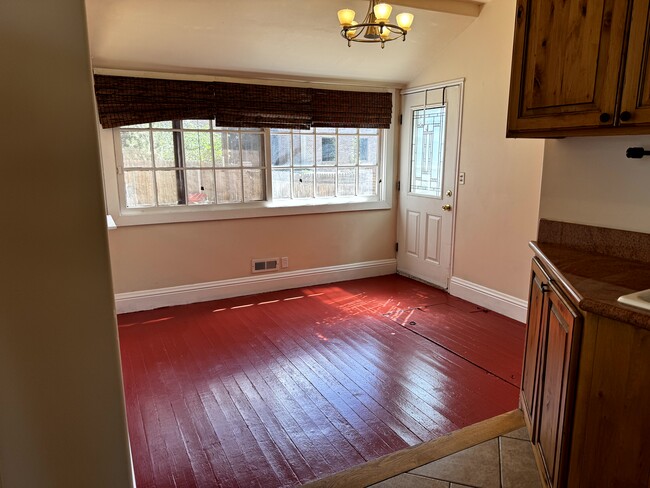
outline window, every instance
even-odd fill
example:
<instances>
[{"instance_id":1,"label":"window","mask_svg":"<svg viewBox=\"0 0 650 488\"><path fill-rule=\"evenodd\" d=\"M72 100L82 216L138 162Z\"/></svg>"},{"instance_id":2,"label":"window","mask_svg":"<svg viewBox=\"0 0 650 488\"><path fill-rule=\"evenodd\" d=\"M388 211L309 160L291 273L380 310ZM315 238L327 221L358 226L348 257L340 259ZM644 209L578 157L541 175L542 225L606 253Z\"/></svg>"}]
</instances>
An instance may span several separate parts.
<instances>
[{"instance_id":1,"label":"window","mask_svg":"<svg viewBox=\"0 0 650 488\"><path fill-rule=\"evenodd\" d=\"M376 129L315 128L308 130L270 129L271 155L272 195L274 200L293 199L334 199L338 197L359 198L372 198L378 196L379 174L379 146L380 131Z\"/></svg>"},{"instance_id":2,"label":"window","mask_svg":"<svg viewBox=\"0 0 650 488\"><path fill-rule=\"evenodd\" d=\"M381 200L382 167L382 129L314 128L307 130L238 128L217 127L212 120L183 120L131 125L114 129L114 135L121 199L121 210L144 212L203 208L209 210L272 206L272 207L377 202Z\"/></svg>"},{"instance_id":3,"label":"window","mask_svg":"<svg viewBox=\"0 0 650 488\"><path fill-rule=\"evenodd\" d=\"M168 207L233 204L265 200L264 132L260 130L214 127L210 120L184 120L135 125L120 128L119 132L125 204L126 208Z\"/></svg>"}]
</instances>

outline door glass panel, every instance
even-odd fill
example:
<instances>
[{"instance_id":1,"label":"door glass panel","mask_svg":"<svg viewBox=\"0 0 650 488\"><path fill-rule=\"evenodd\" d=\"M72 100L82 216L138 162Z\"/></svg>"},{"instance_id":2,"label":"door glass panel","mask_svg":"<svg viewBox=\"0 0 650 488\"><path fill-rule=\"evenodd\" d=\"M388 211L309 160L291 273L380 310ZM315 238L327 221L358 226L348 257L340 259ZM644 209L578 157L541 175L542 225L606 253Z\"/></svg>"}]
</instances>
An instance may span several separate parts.
<instances>
[{"instance_id":1,"label":"door glass panel","mask_svg":"<svg viewBox=\"0 0 650 488\"><path fill-rule=\"evenodd\" d=\"M446 112L446 107L442 106L414 110L412 125L412 142L410 168L410 193L417 195L441 198L442 191L444 164L444 135Z\"/></svg>"}]
</instances>

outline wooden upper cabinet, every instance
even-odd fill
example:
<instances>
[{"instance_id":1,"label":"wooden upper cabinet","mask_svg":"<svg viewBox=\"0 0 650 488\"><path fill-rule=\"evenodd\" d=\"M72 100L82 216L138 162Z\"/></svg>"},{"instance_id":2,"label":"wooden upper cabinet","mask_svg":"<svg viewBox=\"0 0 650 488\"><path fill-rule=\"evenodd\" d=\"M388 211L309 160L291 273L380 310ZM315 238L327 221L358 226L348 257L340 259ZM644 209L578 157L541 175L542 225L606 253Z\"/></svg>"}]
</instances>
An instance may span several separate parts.
<instances>
[{"instance_id":1,"label":"wooden upper cabinet","mask_svg":"<svg viewBox=\"0 0 650 488\"><path fill-rule=\"evenodd\" d=\"M650 20L650 0L635 0L632 11L627 58L625 73L625 80L622 93L620 113L620 122L622 126L635 126L639 124L650 124L650 64L649 60L650 36L648 20Z\"/></svg>"},{"instance_id":2,"label":"wooden upper cabinet","mask_svg":"<svg viewBox=\"0 0 650 488\"><path fill-rule=\"evenodd\" d=\"M617 121L618 89L624 64L623 56L627 42L627 28L630 0L517 0L517 6L507 136L512 137L535 137L568 135L567 131L589 128L613 127Z\"/></svg>"}]
</instances>

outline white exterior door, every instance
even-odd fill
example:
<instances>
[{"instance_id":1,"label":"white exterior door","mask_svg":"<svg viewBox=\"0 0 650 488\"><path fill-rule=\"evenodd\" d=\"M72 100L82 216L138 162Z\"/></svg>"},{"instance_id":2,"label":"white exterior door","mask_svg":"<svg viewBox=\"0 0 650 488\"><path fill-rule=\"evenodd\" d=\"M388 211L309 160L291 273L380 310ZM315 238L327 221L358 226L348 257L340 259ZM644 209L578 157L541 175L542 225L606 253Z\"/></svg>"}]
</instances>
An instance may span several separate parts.
<instances>
[{"instance_id":1,"label":"white exterior door","mask_svg":"<svg viewBox=\"0 0 650 488\"><path fill-rule=\"evenodd\" d=\"M400 176L397 265L399 272L422 280L443 288L448 288L451 271L453 220L454 213L462 98L462 82L453 85L414 92L408 92L402 96L402 116L400 162Z\"/></svg>"}]
</instances>

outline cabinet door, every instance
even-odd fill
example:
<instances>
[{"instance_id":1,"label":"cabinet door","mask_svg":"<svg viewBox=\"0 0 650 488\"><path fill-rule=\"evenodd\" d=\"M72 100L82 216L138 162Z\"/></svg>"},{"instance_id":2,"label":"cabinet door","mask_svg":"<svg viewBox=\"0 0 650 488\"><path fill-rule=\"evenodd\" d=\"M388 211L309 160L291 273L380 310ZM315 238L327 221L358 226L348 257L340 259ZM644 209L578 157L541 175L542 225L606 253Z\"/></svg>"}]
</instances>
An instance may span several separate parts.
<instances>
[{"instance_id":1,"label":"cabinet door","mask_svg":"<svg viewBox=\"0 0 650 488\"><path fill-rule=\"evenodd\" d=\"M648 21L650 17L650 0L635 0L632 13L629 42L621 104L620 125L634 125L650 123L650 64L649 60L650 38L650 25Z\"/></svg>"},{"instance_id":2,"label":"cabinet door","mask_svg":"<svg viewBox=\"0 0 650 488\"><path fill-rule=\"evenodd\" d=\"M539 372L539 360L541 348L541 334L544 300L544 295L548 288L548 280L534 258L532 267L526 340L522 378L521 398L524 410L533 429L531 433L531 440L535 441L536 437L535 426L536 391Z\"/></svg>"},{"instance_id":3,"label":"cabinet door","mask_svg":"<svg viewBox=\"0 0 650 488\"><path fill-rule=\"evenodd\" d=\"M514 47L508 120L508 136L529 132L540 132L571 128L608 127L613 125L624 45L629 0L517 0Z\"/></svg>"},{"instance_id":4,"label":"cabinet door","mask_svg":"<svg viewBox=\"0 0 650 488\"><path fill-rule=\"evenodd\" d=\"M563 485L568 465L565 453L570 442L569 428L573 406L573 373L577 364L577 354L581 329L581 318L569 303L561 297L561 293L551 283L550 290L546 296L545 323L545 350L539 394L540 407L538 413L538 425L539 433L536 446L539 450L550 486L557 487Z\"/></svg>"}]
</instances>

